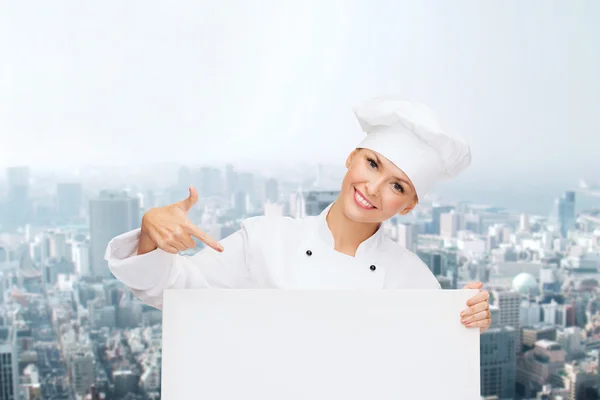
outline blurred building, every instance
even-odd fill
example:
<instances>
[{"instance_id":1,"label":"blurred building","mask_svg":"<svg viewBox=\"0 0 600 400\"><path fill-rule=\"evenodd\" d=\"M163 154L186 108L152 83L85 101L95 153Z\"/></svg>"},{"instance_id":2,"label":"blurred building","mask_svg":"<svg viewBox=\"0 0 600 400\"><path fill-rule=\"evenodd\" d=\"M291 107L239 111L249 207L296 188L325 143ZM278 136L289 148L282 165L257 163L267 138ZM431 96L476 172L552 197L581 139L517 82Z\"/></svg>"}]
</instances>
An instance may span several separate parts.
<instances>
[{"instance_id":1,"label":"blurred building","mask_svg":"<svg viewBox=\"0 0 600 400\"><path fill-rule=\"evenodd\" d=\"M265 199L266 201L271 203L275 203L279 201L279 191L277 179L271 178L266 181L265 186Z\"/></svg>"},{"instance_id":2,"label":"blurred building","mask_svg":"<svg viewBox=\"0 0 600 400\"><path fill-rule=\"evenodd\" d=\"M490 396L494 395L501 399L510 399L514 398L515 390L516 368L516 348L518 341L518 332L514 327L508 326L500 327L494 322L497 318L499 310L493 306L489 308L492 313L492 326L480 336L480 374L481 396Z\"/></svg>"},{"instance_id":3,"label":"blurred building","mask_svg":"<svg viewBox=\"0 0 600 400\"><path fill-rule=\"evenodd\" d=\"M575 203L575 192L571 191L566 191L561 197L556 199L549 218L549 223L555 227L562 237L566 237L569 230L575 229L576 220Z\"/></svg>"},{"instance_id":4,"label":"blurred building","mask_svg":"<svg viewBox=\"0 0 600 400\"><path fill-rule=\"evenodd\" d=\"M414 252L416 249L419 230L419 226L414 224L408 223L401 223L397 225L397 243L409 250Z\"/></svg>"},{"instance_id":5,"label":"blurred building","mask_svg":"<svg viewBox=\"0 0 600 400\"><path fill-rule=\"evenodd\" d=\"M308 192L303 192L297 199L296 215L294 217L299 219L308 216L316 216L323 212L330 204L336 200L340 193L340 191L310 191Z\"/></svg>"},{"instance_id":6,"label":"blurred building","mask_svg":"<svg viewBox=\"0 0 600 400\"><path fill-rule=\"evenodd\" d=\"M250 211L251 207L250 200L250 196L246 192L240 191L235 191L232 196L233 209L235 218L243 218L247 216Z\"/></svg>"},{"instance_id":7,"label":"blurred building","mask_svg":"<svg viewBox=\"0 0 600 400\"><path fill-rule=\"evenodd\" d=\"M581 328L577 327L570 327L564 329L557 332L556 342L558 342L565 351L566 359L569 360L578 357L582 355L584 350L581 333Z\"/></svg>"},{"instance_id":8,"label":"blurred building","mask_svg":"<svg viewBox=\"0 0 600 400\"><path fill-rule=\"evenodd\" d=\"M499 308L498 326L511 326L518 330L520 325L519 324L520 314L521 296L518 292L512 291L506 291L492 290L491 296L493 299L493 305Z\"/></svg>"},{"instance_id":9,"label":"blurred building","mask_svg":"<svg viewBox=\"0 0 600 400\"><path fill-rule=\"evenodd\" d=\"M56 209L58 217L68 220L80 216L83 205L83 193L81 183L58 183L56 190Z\"/></svg>"},{"instance_id":10,"label":"blurred building","mask_svg":"<svg viewBox=\"0 0 600 400\"><path fill-rule=\"evenodd\" d=\"M452 249L426 248L418 248L416 253L429 268L432 273L436 276L442 276L452 278L452 288L456 288L457 284L457 267L458 257L456 251Z\"/></svg>"},{"instance_id":11,"label":"blurred building","mask_svg":"<svg viewBox=\"0 0 600 400\"><path fill-rule=\"evenodd\" d=\"M544 385L550 383L550 378L564 367L565 359L565 352L557 342L546 340L538 340L533 349L528 351L518 360L517 367L517 380L525 396L535 396L538 392L542 390Z\"/></svg>"},{"instance_id":12,"label":"blurred building","mask_svg":"<svg viewBox=\"0 0 600 400\"><path fill-rule=\"evenodd\" d=\"M95 363L94 354L89 349L84 351L78 351L73 354L69 366L71 377L71 383L74 390L77 394L82 395L87 394L92 384L94 383L96 374L95 369Z\"/></svg>"},{"instance_id":13,"label":"blurred building","mask_svg":"<svg viewBox=\"0 0 600 400\"><path fill-rule=\"evenodd\" d=\"M519 227L519 231L522 232L529 232L530 230L530 225L529 216L526 214L521 214L520 216Z\"/></svg>"},{"instance_id":14,"label":"blurred building","mask_svg":"<svg viewBox=\"0 0 600 400\"><path fill-rule=\"evenodd\" d=\"M59 259L64 258L70 261L72 260L72 256L71 251L70 244L67 243L67 236L66 232L56 230L48 232L49 244L49 255L51 258L55 258Z\"/></svg>"},{"instance_id":15,"label":"blurred building","mask_svg":"<svg viewBox=\"0 0 600 400\"><path fill-rule=\"evenodd\" d=\"M141 223L141 219L139 201L138 197L130 197L126 192L118 191L106 190L100 192L99 196L90 201L90 234L91 238L90 255L90 264L93 276L108 278L112 278L107 262L104 258L105 251L110 240L116 236L126 232L140 227Z\"/></svg>"},{"instance_id":16,"label":"blurred building","mask_svg":"<svg viewBox=\"0 0 600 400\"><path fill-rule=\"evenodd\" d=\"M7 168L6 172L8 188L4 219L5 221L5 230L10 232L32 221L32 207L29 195L30 185L29 186L30 176L30 167L20 166Z\"/></svg>"},{"instance_id":17,"label":"blurred building","mask_svg":"<svg viewBox=\"0 0 600 400\"><path fill-rule=\"evenodd\" d=\"M441 215L445 213L448 213L456 208L456 207L447 205L445 206L434 206L432 209L432 221L430 226L430 230L426 233L437 235L440 235Z\"/></svg>"},{"instance_id":18,"label":"blurred building","mask_svg":"<svg viewBox=\"0 0 600 400\"><path fill-rule=\"evenodd\" d=\"M597 367L594 372L591 367L586 368L586 363L573 362L571 363L567 363L562 370L558 371L558 377L561 381L562 386L568 390L569 395L569 399L579 400L580 399L598 399L597 382L598 378Z\"/></svg>"},{"instance_id":19,"label":"blurred building","mask_svg":"<svg viewBox=\"0 0 600 400\"><path fill-rule=\"evenodd\" d=\"M132 370L130 369L121 369L113 372L113 377L115 388L114 390L116 398L124 398L128 393L135 394L139 394L139 385L140 375Z\"/></svg>"},{"instance_id":20,"label":"blurred building","mask_svg":"<svg viewBox=\"0 0 600 400\"><path fill-rule=\"evenodd\" d=\"M538 303L526 300L521 302L520 309L520 326L525 327L529 326L538 325L541 321L541 307Z\"/></svg>"},{"instance_id":21,"label":"blurred building","mask_svg":"<svg viewBox=\"0 0 600 400\"><path fill-rule=\"evenodd\" d=\"M86 238L81 241L74 241L72 244L72 253L71 257L73 261L75 267L75 271L78 276L87 277L92 275L90 264L90 241Z\"/></svg>"},{"instance_id":22,"label":"blurred building","mask_svg":"<svg viewBox=\"0 0 600 400\"><path fill-rule=\"evenodd\" d=\"M525 352L534 348L536 342L542 340L555 341L557 338L557 331L555 327L542 324L527 327L523 327L521 330L521 343Z\"/></svg>"},{"instance_id":23,"label":"blurred building","mask_svg":"<svg viewBox=\"0 0 600 400\"><path fill-rule=\"evenodd\" d=\"M0 326L0 400L17 400L18 386L19 379L18 370L18 349L16 333L16 329L13 327Z\"/></svg>"},{"instance_id":24,"label":"blurred building","mask_svg":"<svg viewBox=\"0 0 600 400\"><path fill-rule=\"evenodd\" d=\"M206 197L221 196L224 191L224 187L220 169L209 167L201 167L194 173L194 180L198 193L199 197Z\"/></svg>"},{"instance_id":25,"label":"blurred building","mask_svg":"<svg viewBox=\"0 0 600 400\"><path fill-rule=\"evenodd\" d=\"M440 214L440 236L447 238L452 238L456 237L459 227L460 219L460 215L453 210L451 212L445 213Z\"/></svg>"},{"instance_id":26,"label":"blurred building","mask_svg":"<svg viewBox=\"0 0 600 400\"><path fill-rule=\"evenodd\" d=\"M234 169L233 165L227 164L225 168L225 195L229 198L234 194L237 189L237 183L238 179L237 174Z\"/></svg>"},{"instance_id":27,"label":"blurred building","mask_svg":"<svg viewBox=\"0 0 600 400\"><path fill-rule=\"evenodd\" d=\"M540 270L540 282L541 290L543 294L556 294L561 292L560 282L558 280L556 267L552 265L544 265Z\"/></svg>"}]
</instances>

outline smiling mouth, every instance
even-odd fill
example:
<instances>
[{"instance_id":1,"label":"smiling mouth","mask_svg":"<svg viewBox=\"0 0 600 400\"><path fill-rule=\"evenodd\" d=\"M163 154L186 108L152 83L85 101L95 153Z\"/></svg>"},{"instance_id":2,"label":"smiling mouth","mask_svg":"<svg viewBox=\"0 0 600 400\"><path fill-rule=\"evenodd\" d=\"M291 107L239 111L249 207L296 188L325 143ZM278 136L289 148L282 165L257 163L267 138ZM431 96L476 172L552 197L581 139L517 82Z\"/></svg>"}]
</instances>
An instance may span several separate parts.
<instances>
[{"instance_id":1,"label":"smiling mouth","mask_svg":"<svg viewBox=\"0 0 600 400\"><path fill-rule=\"evenodd\" d=\"M376 209L376 207L369 202L362 194L358 189L354 188L355 192L354 193L354 197L355 201L361 208L366 209Z\"/></svg>"}]
</instances>

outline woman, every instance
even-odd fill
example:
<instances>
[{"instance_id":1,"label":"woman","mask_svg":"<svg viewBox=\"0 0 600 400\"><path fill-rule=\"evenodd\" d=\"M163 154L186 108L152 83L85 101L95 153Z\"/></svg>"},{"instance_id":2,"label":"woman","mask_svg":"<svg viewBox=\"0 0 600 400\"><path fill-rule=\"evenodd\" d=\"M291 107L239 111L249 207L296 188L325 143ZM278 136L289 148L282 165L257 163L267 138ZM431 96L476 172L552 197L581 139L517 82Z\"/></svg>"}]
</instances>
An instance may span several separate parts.
<instances>
[{"instance_id":1,"label":"woman","mask_svg":"<svg viewBox=\"0 0 600 400\"><path fill-rule=\"evenodd\" d=\"M354 110L366 137L346 159L347 172L343 180L339 197L320 214L299 220L286 217L254 217L244 220L240 229L219 243L204 233L188 219L187 214L198 198L196 190L191 186L188 198L165 207L151 209L144 215L141 228L115 237L108 245L105 257L114 276L131 288L132 292L145 303L162 309L162 290L169 288L271 288L294 289L426 289L441 288L436 278L418 256L384 236L382 222L397 214L406 215L436 182L456 175L470 164L470 150L468 146L443 133L433 113L424 105L387 96L372 99ZM491 323L487 291L483 290L470 299L460 319L468 327L486 331ZM192 236L209 245L192 256L182 256L177 252L196 246ZM482 283L469 283L465 288L481 289Z\"/></svg>"}]
</instances>

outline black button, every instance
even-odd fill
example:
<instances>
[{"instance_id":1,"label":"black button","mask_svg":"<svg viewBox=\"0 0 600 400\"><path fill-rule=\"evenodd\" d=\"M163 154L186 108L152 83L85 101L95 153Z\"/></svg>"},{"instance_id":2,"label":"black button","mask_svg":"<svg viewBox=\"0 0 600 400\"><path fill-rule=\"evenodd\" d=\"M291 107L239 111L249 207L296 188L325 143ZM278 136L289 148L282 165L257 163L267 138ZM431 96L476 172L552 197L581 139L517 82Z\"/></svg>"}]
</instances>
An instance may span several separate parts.
<instances>
[{"instance_id":1,"label":"black button","mask_svg":"<svg viewBox=\"0 0 600 400\"><path fill-rule=\"evenodd\" d=\"M371 265L370 268L373 272L374 271L376 270L376 266L375 265Z\"/></svg>"},{"instance_id":2,"label":"black button","mask_svg":"<svg viewBox=\"0 0 600 400\"><path fill-rule=\"evenodd\" d=\"M311 250L307 250L306 253L309 257L310 256L312 255L312 251Z\"/></svg>"}]
</instances>

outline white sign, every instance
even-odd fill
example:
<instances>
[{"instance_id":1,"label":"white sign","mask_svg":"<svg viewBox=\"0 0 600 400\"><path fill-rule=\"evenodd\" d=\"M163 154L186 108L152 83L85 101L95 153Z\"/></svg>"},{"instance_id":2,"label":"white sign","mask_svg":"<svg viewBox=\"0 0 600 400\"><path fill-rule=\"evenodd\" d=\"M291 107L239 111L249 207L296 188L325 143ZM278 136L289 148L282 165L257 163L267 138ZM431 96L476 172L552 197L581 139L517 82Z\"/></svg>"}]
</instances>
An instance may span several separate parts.
<instances>
[{"instance_id":1,"label":"white sign","mask_svg":"<svg viewBox=\"0 0 600 400\"><path fill-rule=\"evenodd\" d=\"M419 399L480 400L479 343L479 329L469 329L460 323L460 313L477 290L395 290L359 291L245 290L241 289L217 290L165 290L163 307L162 400L232 400L249 399L272 400L378 400Z\"/></svg>"}]
</instances>

